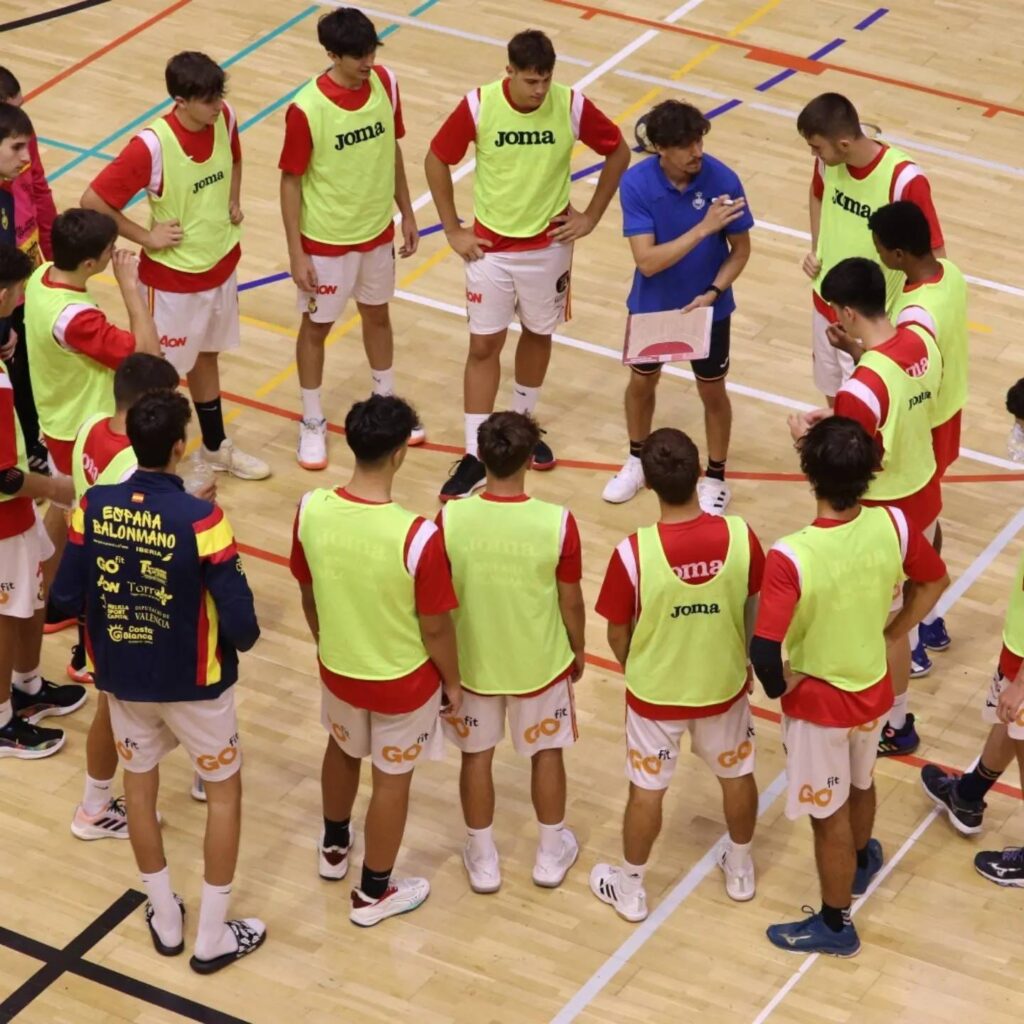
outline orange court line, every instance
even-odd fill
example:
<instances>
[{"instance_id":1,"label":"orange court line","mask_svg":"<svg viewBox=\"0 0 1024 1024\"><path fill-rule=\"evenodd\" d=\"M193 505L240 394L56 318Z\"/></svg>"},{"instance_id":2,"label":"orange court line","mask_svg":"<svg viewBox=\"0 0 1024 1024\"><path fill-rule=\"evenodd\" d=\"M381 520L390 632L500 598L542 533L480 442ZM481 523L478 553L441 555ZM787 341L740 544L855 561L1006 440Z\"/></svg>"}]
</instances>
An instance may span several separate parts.
<instances>
[{"instance_id":1,"label":"orange court line","mask_svg":"<svg viewBox=\"0 0 1024 1024\"><path fill-rule=\"evenodd\" d=\"M192 2L192 0L176 0L176 1L118 37L41 84L24 95L24 101L30 100L51 88L132 38L154 24L167 17Z\"/></svg>"},{"instance_id":2,"label":"orange court line","mask_svg":"<svg viewBox=\"0 0 1024 1024\"><path fill-rule=\"evenodd\" d=\"M1008 106L857 68L825 61L811 59L798 55L741 41L731 37L647 18L612 9L602 8L572 0L545 0L545 2L581 11L581 17L586 20L600 16L679 34L743 50L747 59L818 76L826 71L833 71L947 99L980 108L984 116L990 118L1002 112L1024 117L1024 109Z\"/></svg>"}]
</instances>

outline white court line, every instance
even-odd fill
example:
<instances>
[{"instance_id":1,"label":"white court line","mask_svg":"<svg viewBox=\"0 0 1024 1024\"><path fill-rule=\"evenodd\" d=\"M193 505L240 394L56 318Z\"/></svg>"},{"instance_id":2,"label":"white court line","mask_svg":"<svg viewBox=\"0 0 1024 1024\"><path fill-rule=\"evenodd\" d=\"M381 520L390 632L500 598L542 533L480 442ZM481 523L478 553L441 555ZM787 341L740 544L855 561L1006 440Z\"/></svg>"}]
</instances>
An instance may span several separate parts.
<instances>
[{"instance_id":1,"label":"white court line","mask_svg":"<svg viewBox=\"0 0 1024 1024\"><path fill-rule=\"evenodd\" d=\"M795 411L810 411L817 406L750 386L727 380L726 387L729 392ZM620 351L558 333L551 335L556 344L614 360L621 365L622 357ZM398 288L395 293L396 298L464 318L466 308ZM1018 472L1024 471L1024 466L1004 458L961 447L960 452L961 457L998 467ZM693 373L672 365L665 365L662 370L663 374L691 381L695 380ZM521 331L521 326L517 321L509 325L512 331Z\"/></svg>"}]
</instances>

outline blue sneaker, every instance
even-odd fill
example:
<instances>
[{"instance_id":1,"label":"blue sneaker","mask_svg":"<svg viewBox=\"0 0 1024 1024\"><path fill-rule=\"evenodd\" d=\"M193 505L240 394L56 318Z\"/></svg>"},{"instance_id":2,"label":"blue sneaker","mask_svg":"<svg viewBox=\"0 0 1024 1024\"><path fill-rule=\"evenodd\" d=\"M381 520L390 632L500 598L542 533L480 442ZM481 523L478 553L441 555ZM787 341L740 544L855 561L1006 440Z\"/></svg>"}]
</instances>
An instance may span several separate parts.
<instances>
[{"instance_id":1,"label":"blue sneaker","mask_svg":"<svg viewBox=\"0 0 1024 1024\"><path fill-rule=\"evenodd\" d=\"M918 679L928 675L932 668L932 664L926 652L925 644L919 639L918 645L912 650L911 657L911 679Z\"/></svg>"},{"instance_id":2,"label":"blue sneaker","mask_svg":"<svg viewBox=\"0 0 1024 1024\"><path fill-rule=\"evenodd\" d=\"M879 757L911 754L919 747L920 740L915 727L915 719L913 713L908 713L906 721L903 727L897 730L887 723L883 729L879 742L878 753Z\"/></svg>"},{"instance_id":3,"label":"blue sneaker","mask_svg":"<svg viewBox=\"0 0 1024 1024\"><path fill-rule=\"evenodd\" d=\"M855 874L852 890L853 897L859 897L864 895L872 879L878 872L882 866L884 860L882 846L877 839L871 838L867 845L868 864L864 868L858 867Z\"/></svg>"},{"instance_id":4,"label":"blue sneaker","mask_svg":"<svg viewBox=\"0 0 1024 1024\"><path fill-rule=\"evenodd\" d=\"M945 626L944 619L940 617L930 624L920 623L919 628L919 639L925 648L934 651L944 651L950 646L951 640Z\"/></svg>"},{"instance_id":5,"label":"blue sneaker","mask_svg":"<svg viewBox=\"0 0 1024 1024\"><path fill-rule=\"evenodd\" d=\"M819 912L812 912L810 907L803 907L804 912L810 912L810 916L803 921L769 926L766 932L769 941L775 946L788 952L809 954L816 953L846 958L854 956L860 951L861 943L852 922L845 924L841 931L835 932L826 925Z\"/></svg>"}]
</instances>

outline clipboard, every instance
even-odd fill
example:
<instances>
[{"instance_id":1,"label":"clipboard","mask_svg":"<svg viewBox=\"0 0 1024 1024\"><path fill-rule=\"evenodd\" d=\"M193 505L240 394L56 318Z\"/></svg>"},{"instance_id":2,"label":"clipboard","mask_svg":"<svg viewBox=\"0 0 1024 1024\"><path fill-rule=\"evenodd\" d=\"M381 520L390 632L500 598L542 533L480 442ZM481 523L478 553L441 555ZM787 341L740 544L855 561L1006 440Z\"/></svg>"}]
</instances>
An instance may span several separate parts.
<instances>
[{"instance_id":1,"label":"clipboard","mask_svg":"<svg viewBox=\"0 0 1024 1024\"><path fill-rule=\"evenodd\" d=\"M706 358L709 354L713 309L709 307L700 307L687 313L678 309L653 313L630 314L627 319L623 351L623 364L630 365L640 363L690 361Z\"/></svg>"}]
</instances>

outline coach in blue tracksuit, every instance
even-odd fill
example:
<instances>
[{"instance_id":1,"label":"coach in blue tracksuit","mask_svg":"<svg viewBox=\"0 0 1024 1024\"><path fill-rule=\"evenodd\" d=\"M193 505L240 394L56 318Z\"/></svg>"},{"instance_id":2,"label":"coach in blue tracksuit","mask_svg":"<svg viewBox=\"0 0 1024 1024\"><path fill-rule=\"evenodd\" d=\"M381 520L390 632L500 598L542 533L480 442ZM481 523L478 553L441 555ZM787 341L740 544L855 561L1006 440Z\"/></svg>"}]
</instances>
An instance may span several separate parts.
<instances>
[{"instance_id":1,"label":"coach in blue tracksuit","mask_svg":"<svg viewBox=\"0 0 1024 1024\"><path fill-rule=\"evenodd\" d=\"M227 913L238 850L241 800L240 752L233 686L238 677L238 650L249 650L260 636L253 601L229 523L218 506L188 494L175 471L184 454L190 405L177 391L149 392L128 412L126 429L140 467L125 483L93 486L73 514L68 546L52 591L55 604L70 613L85 607L87 649L96 685L108 694L113 731L125 777L129 836L147 895L146 918L156 950L165 956L182 953L184 905L172 890L156 809L160 760L180 743L187 750L205 787L208 808L205 873L195 950L190 964L198 973L212 973L256 949L265 939L265 925L257 919L228 920Z\"/></svg>"},{"instance_id":2,"label":"coach in blue tracksuit","mask_svg":"<svg viewBox=\"0 0 1024 1024\"><path fill-rule=\"evenodd\" d=\"M627 302L629 314L713 307L709 357L691 363L704 409L708 463L704 477L698 483L698 500L703 511L722 515L731 495L724 474L731 429L731 408L724 381L729 369L731 313L736 309L731 287L749 261L752 220L738 175L725 164L704 152L704 138L711 124L693 105L670 99L655 106L638 124L638 136L655 154L628 169L619 183L624 235L628 238L636 269ZM624 399L630 453L620 472L608 482L602 497L616 504L630 500L644 485L638 452L651 430L661 363L633 365Z\"/></svg>"}]
</instances>

